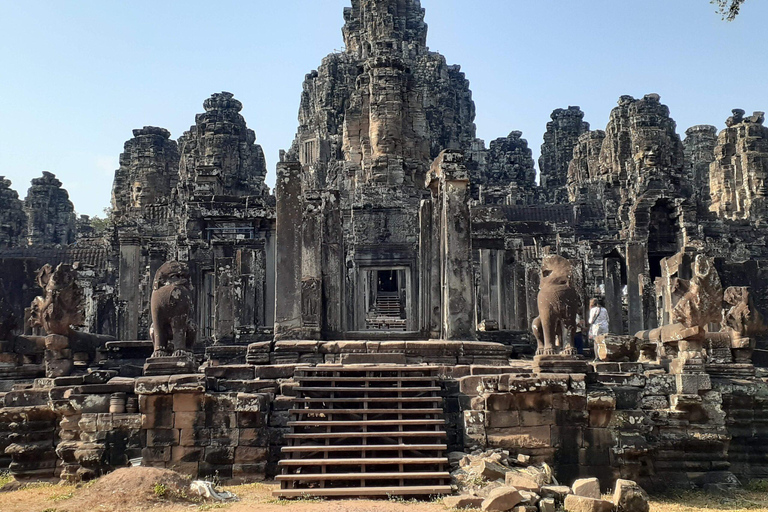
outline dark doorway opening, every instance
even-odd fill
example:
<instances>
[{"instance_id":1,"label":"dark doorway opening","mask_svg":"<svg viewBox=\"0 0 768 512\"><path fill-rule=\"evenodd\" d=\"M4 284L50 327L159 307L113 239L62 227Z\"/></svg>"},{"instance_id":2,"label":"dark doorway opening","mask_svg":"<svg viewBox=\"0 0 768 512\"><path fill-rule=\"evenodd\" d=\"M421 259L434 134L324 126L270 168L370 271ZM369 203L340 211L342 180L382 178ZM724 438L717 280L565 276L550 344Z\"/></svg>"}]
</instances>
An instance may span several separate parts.
<instances>
[{"instance_id":1,"label":"dark doorway opening","mask_svg":"<svg viewBox=\"0 0 768 512\"><path fill-rule=\"evenodd\" d=\"M658 277L662 277L661 261L665 258L672 256L679 251L678 239L679 235L679 227L675 210L668 200L659 200L650 211L648 245L648 254L650 275L652 283Z\"/></svg>"},{"instance_id":2,"label":"dark doorway opening","mask_svg":"<svg viewBox=\"0 0 768 512\"><path fill-rule=\"evenodd\" d=\"M381 270L377 272L377 288L378 292L389 293L395 293L399 291L398 282L398 272L395 270Z\"/></svg>"}]
</instances>

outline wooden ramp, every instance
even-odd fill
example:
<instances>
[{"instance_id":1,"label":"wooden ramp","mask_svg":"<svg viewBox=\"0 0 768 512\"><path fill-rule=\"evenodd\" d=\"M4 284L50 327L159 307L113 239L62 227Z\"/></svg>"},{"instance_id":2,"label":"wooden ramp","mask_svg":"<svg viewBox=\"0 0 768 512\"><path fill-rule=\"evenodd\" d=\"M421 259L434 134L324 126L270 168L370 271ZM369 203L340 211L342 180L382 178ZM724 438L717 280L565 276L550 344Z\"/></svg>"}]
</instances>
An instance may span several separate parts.
<instances>
[{"instance_id":1,"label":"wooden ramp","mask_svg":"<svg viewBox=\"0 0 768 512\"><path fill-rule=\"evenodd\" d=\"M334 366L296 369L295 378L299 385L288 425L292 432L286 436L288 445L282 449L283 458L279 463L282 473L276 477L282 488L274 492L274 496L286 498L306 496L326 497L423 496L449 494L451 490L448 468L445 423L435 368L422 366Z\"/></svg>"}]
</instances>

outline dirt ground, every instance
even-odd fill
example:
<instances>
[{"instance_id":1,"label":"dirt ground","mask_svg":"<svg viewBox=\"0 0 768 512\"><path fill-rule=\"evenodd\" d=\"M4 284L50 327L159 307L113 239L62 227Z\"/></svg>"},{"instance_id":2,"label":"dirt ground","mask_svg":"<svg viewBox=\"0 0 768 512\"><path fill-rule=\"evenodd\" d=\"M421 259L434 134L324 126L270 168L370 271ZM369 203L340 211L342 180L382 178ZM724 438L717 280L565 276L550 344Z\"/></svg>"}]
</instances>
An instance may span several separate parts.
<instances>
[{"instance_id":1,"label":"dirt ground","mask_svg":"<svg viewBox=\"0 0 768 512\"><path fill-rule=\"evenodd\" d=\"M217 510L234 512L446 512L445 508L440 501L376 500L319 500L313 499L281 500L271 497L271 490L278 488L277 484L270 482L228 487L223 488L238 495L239 502L225 504L199 501L186 495L184 481L171 472L163 473L164 469L135 473L112 474L82 486L44 484L30 484L18 490L0 493L0 512L135 512L144 511L171 512ZM768 485L760 483L747 489L727 494L708 494L701 492L685 492L653 497L651 512L690 512L701 510L736 511L741 510L768 511Z\"/></svg>"}]
</instances>

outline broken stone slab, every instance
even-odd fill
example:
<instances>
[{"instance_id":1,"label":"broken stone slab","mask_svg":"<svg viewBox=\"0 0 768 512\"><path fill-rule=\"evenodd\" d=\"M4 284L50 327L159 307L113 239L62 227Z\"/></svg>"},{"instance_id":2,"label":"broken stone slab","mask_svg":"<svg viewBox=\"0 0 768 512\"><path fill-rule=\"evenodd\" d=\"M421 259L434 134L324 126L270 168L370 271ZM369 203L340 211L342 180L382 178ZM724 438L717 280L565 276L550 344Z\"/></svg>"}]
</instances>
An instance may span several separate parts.
<instances>
[{"instance_id":1,"label":"broken stone slab","mask_svg":"<svg viewBox=\"0 0 768 512\"><path fill-rule=\"evenodd\" d=\"M458 496L448 496L443 499L443 503L446 507L454 509L464 509L469 508L473 509L480 508L484 500L483 498L474 496L464 495Z\"/></svg>"},{"instance_id":2,"label":"broken stone slab","mask_svg":"<svg viewBox=\"0 0 768 512\"><path fill-rule=\"evenodd\" d=\"M572 494L571 488L567 486L557 485L546 485L541 487L540 491L540 495L544 498L550 498L554 499L557 503L562 503L567 495Z\"/></svg>"},{"instance_id":3,"label":"broken stone slab","mask_svg":"<svg viewBox=\"0 0 768 512\"><path fill-rule=\"evenodd\" d=\"M506 478L505 476L510 469L497 462L490 460L482 460L476 465L473 464L470 470L473 473L484 478L489 481L493 481Z\"/></svg>"},{"instance_id":4,"label":"broken stone slab","mask_svg":"<svg viewBox=\"0 0 768 512\"><path fill-rule=\"evenodd\" d=\"M540 495L534 492L523 490L518 489L523 499L525 504L530 505L536 505L540 499Z\"/></svg>"},{"instance_id":5,"label":"broken stone slab","mask_svg":"<svg viewBox=\"0 0 768 512\"><path fill-rule=\"evenodd\" d=\"M517 471L510 471L506 473L505 480L506 485L517 488L518 490L539 493L541 486L537 480L531 476L529 474Z\"/></svg>"},{"instance_id":6,"label":"broken stone slab","mask_svg":"<svg viewBox=\"0 0 768 512\"><path fill-rule=\"evenodd\" d=\"M612 502L588 497L571 494L566 497L564 503L564 509L568 512L612 512L614 506Z\"/></svg>"},{"instance_id":7,"label":"broken stone slab","mask_svg":"<svg viewBox=\"0 0 768 512\"><path fill-rule=\"evenodd\" d=\"M539 501L538 506L540 512L556 512L556 504L555 499L550 497L551 498L544 498Z\"/></svg>"},{"instance_id":8,"label":"broken stone slab","mask_svg":"<svg viewBox=\"0 0 768 512\"><path fill-rule=\"evenodd\" d=\"M646 492L635 482L630 480L618 479L615 485L615 490L613 496L613 502L616 508L616 512L649 512L649 498Z\"/></svg>"},{"instance_id":9,"label":"broken stone slab","mask_svg":"<svg viewBox=\"0 0 768 512\"><path fill-rule=\"evenodd\" d=\"M623 362L636 361L639 355L639 351L637 347L637 339L633 336L609 334L605 334L595 337L594 344L595 355L602 361L611 362Z\"/></svg>"},{"instance_id":10,"label":"broken stone slab","mask_svg":"<svg viewBox=\"0 0 768 512\"><path fill-rule=\"evenodd\" d=\"M506 512L523 502L523 498L518 490L513 487L507 486L503 486L493 490L483 502L482 501L481 509L486 512Z\"/></svg>"},{"instance_id":11,"label":"broken stone slab","mask_svg":"<svg viewBox=\"0 0 768 512\"><path fill-rule=\"evenodd\" d=\"M596 499L600 499L601 497L599 480L596 478L577 479L572 485L572 490L574 495L584 497Z\"/></svg>"}]
</instances>

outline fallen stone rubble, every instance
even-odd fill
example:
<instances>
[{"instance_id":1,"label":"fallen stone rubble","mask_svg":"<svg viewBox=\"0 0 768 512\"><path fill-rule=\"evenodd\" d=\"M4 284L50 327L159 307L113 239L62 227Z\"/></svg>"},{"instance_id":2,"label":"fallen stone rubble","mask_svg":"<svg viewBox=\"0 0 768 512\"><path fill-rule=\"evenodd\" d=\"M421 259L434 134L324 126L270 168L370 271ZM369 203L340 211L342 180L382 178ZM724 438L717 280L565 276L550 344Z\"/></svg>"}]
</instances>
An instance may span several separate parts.
<instances>
[{"instance_id":1,"label":"fallen stone rubble","mask_svg":"<svg viewBox=\"0 0 768 512\"><path fill-rule=\"evenodd\" d=\"M528 465L529 457L521 454L513 456L508 450L496 450L484 451L478 450L469 454L458 452L451 453L449 459L452 465L452 481L459 494L443 498L444 505L450 508L463 509L467 508L480 509L486 512L554 512L561 509L570 512L649 512L648 494L634 481L619 479L615 482L613 496L609 501L601 493L601 486L598 478L584 478L576 480L570 487L559 484L550 466L545 463L540 465Z\"/></svg>"}]
</instances>

